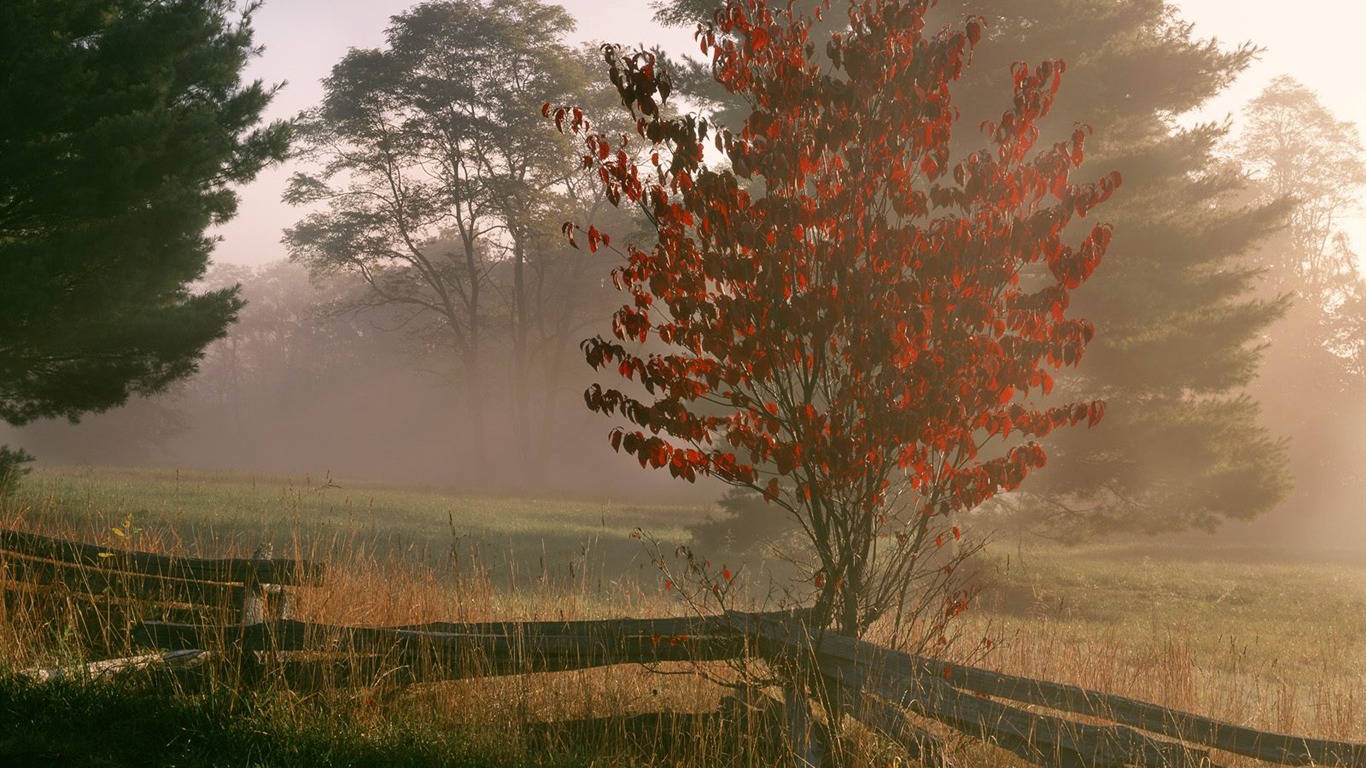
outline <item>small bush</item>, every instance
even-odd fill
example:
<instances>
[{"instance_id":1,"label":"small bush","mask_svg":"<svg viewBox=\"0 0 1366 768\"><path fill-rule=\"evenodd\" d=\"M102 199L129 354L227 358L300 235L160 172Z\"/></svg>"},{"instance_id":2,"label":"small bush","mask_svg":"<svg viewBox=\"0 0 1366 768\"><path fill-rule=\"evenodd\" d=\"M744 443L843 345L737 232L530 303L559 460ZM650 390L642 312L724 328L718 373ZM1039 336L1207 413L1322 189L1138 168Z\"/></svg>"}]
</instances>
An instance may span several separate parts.
<instances>
[{"instance_id":1,"label":"small bush","mask_svg":"<svg viewBox=\"0 0 1366 768\"><path fill-rule=\"evenodd\" d=\"M721 514L693 524L687 527L695 549L711 556L721 553L744 555L757 555L783 542L798 528L796 522L785 509L765 501L761 494L745 489L733 488L715 502Z\"/></svg>"},{"instance_id":2,"label":"small bush","mask_svg":"<svg viewBox=\"0 0 1366 768\"><path fill-rule=\"evenodd\" d=\"M21 479L30 472L31 468L24 465L34 461L34 457L23 449L12 449L7 445L0 445L0 499L6 498L16 490Z\"/></svg>"}]
</instances>

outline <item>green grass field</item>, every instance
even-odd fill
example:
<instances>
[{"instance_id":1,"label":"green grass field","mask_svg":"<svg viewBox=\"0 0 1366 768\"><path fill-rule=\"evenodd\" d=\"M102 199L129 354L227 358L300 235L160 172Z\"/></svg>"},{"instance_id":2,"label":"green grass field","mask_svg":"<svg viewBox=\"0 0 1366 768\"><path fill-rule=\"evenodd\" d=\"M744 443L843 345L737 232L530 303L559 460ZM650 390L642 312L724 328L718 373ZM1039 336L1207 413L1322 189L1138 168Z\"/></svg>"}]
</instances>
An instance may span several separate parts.
<instances>
[{"instance_id":1,"label":"green grass field","mask_svg":"<svg viewBox=\"0 0 1366 768\"><path fill-rule=\"evenodd\" d=\"M644 547L630 535L639 526L666 542L685 542L688 526L712 513L706 506L484 496L317 478L154 470L53 468L35 472L0 512L3 524L105 543L205 556L244 555L263 539L339 565L338 597L320 597L314 609L337 623L400 623L412 621L607 617L675 613L684 609L660 585ZM999 539L976 564L982 591L964 631L996 639L984 666L1104 690L1263 728L1366 742L1366 558L1351 552L1294 553L1189 536L1066 546ZM121 709L106 688L71 686L44 689L12 680L0 687L0 755L95 754L92 765L133 765L138 744L125 742L130 716L179 721L179 736L167 731L161 765L449 764L462 765L764 764L756 758L726 752L715 737L671 741L661 754L641 753L617 724L575 736L546 722L634 716L656 709L705 710L719 694L694 676L660 678L638 669L614 669L421 688L377 709L354 691L301 699L285 691L170 696L148 682L129 681L120 693L133 703ZM14 626L0 632L0 658L33 660L42 656ZM450 578L453 552L482 551L481 582ZM92 724L77 745L63 745L64 720L75 711ZM138 531L125 541L111 532L131 516ZM206 711L228 717L209 726Z\"/></svg>"},{"instance_id":2,"label":"green grass field","mask_svg":"<svg viewBox=\"0 0 1366 768\"><path fill-rule=\"evenodd\" d=\"M643 548L630 534L639 526L664 542L686 541L685 525L708 514L698 505L479 495L434 488L405 487L322 477L288 477L245 473L103 468L49 468L34 472L9 504L7 515L26 523L67 528L79 536L103 536L130 516L143 534L164 537L196 556L250 553L261 541L272 541L279 549L296 542L309 553L340 544L354 550L358 545L381 558L398 556L421 561L447 557L453 549L481 552L498 578L529 577L584 564L611 565L613 578L649 563Z\"/></svg>"}]
</instances>

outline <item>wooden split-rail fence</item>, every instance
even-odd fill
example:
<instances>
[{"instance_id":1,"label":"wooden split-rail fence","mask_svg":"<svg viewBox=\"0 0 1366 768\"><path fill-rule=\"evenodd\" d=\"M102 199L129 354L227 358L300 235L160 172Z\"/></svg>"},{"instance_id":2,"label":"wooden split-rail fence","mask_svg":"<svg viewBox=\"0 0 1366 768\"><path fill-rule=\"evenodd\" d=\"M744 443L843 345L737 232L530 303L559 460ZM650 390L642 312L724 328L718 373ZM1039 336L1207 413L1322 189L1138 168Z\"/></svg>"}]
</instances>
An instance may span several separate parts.
<instances>
[{"instance_id":1,"label":"wooden split-rail fence","mask_svg":"<svg viewBox=\"0 0 1366 768\"><path fill-rule=\"evenodd\" d=\"M111 620L127 617L125 636L102 639L107 647L150 651L69 668L29 671L38 678L99 674L132 666L160 666L183 673L208 658L231 664L246 681L268 677L296 686L369 685L404 677L409 681L563 671L622 664L723 661L753 655L804 676L852 715L901 743L927 764L944 762L941 742L914 722L929 719L1042 766L1216 766L1220 752L1283 765L1366 767L1366 745L1267 732L1115 695L911 655L847 637L813 633L800 612L740 613L700 617L574 621L443 623L375 628L328 626L295 620L292 591L322 585L325 569L318 564L290 559L197 559L117 550L14 531L0 531L0 586L7 606L59 590L67 599L79 594L106 634Z\"/></svg>"}]
</instances>

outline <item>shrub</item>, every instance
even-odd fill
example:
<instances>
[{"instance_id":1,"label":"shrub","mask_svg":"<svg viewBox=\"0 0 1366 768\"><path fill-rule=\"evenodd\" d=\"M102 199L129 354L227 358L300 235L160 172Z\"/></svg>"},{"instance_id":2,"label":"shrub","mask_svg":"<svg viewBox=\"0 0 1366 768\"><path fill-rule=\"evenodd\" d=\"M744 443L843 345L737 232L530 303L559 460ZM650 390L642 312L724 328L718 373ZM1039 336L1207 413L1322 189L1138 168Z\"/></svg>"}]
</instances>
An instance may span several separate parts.
<instances>
[{"instance_id":1,"label":"shrub","mask_svg":"<svg viewBox=\"0 0 1366 768\"><path fill-rule=\"evenodd\" d=\"M29 473L32 469L23 465L34 461L34 457L23 449L12 449L7 445L0 445L0 499L8 498L17 488L21 478Z\"/></svg>"}]
</instances>

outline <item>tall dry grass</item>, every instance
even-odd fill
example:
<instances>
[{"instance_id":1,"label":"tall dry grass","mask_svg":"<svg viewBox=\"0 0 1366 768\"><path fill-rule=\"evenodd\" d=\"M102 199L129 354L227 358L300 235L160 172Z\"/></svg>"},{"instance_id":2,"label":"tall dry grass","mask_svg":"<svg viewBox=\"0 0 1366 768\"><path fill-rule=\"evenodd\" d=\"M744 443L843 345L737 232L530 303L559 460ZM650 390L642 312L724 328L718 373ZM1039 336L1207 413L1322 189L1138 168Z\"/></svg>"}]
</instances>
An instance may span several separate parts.
<instances>
[{"instance_id":1,"label":"tall dry grass","mask_svg":"<svg viewBox=\"0 0 1366 768\"><path fill-rule=\"evenodd\" d=\"M490 763L637 765L768 765L775 744L760 745L765 726L735 710L728 718L715 715L728 690L708 678L727 674L722 666L701 671L679 663L652 670L633 664L566 672L396 684L405 680L397 665L375 671L359 685L299 689L278 681L268 690L238 690L232 678L173 690L171 695L204 696L206 689L226 698L228 711L268 709L270 721L306 730L331 721L377 734L394 728L469 732L488 742ZM505 554L492 557L467 541L448 552L403 555L372 540L353 537L309 541L299 537L275 544L275 555L326 563L326 578L320 587L298 587L295 618L317 624L376 627L446 622L539 621L662 616L678 612L678 606L628 580L601 581L589 554L572 567L553 568L544 562L529 564L511 586L491 574L508 568ZM113 610L107 595L92 595L64 584L15 589L7 583L0 618L0 671L69 666L112 655L146 653L130 644L128 630L138 608L124 604ZM244 558L252 553L240 536L188 541L176 531L147 530L137 532L136 549L162 554ZM23 526L32 533L110 544L106 530L60 523ZM353 658L355 668L370 668Z\"/></svg>"},{"instance_id":2,"label":"tall dry grass","mask_svg":"<svg viewBox=\"0 0 1366 768\"><path fill-rule=\"evenodd\" d=\"M1347 615L1365 578L1359 572L1255 565L1193 565L1161 570L1102 552L1090 561L1071 552L1025 573L1002 573L990 581L960 632L968 649L982 648L976 637L993 641L980 666L1126 696L1257 728L1317 737L1366 741L1366 634L1361 615ZM302 691L281 686L265 691L218 690L228 712L266 712L267 721L342 742L356 733L371 734L470 734L486 764L769 765L776 755L771 720L758 715L711 715L729 691L686 665L673 665L663 672L630 666L395 686L382 671L364 686ZM447 622L566 620L675 615L686 610L661 591L650 573L629 579L590 548L572 561L528 560L453 534L445 545L401 546L383 532L313 535L297 526L286 535L275 529L275 554L327 563L325 585L298 590L297 617L313 623L354 626L387 626ZM0 612L0 669L69 664L114 651L126 633L130 614L99 610L99 600L75 590L9 591ZM108 518L34 514L31 508L0 523L44 534L162 553L245 558L259 542L239 529L150 523L127 542L110 534ZM960 764L1014 766L1020 761L977 741L942 731ZM865 733L853 753L862 764L894 764L901 756ZM1299 612L1278 621L1286 589ZM1240 766L1251 762L1220 755L1220 764ZM723 668L707 668L710 676L725 676Z\"/></svg>"}]
</instances>

